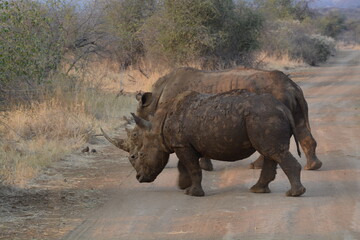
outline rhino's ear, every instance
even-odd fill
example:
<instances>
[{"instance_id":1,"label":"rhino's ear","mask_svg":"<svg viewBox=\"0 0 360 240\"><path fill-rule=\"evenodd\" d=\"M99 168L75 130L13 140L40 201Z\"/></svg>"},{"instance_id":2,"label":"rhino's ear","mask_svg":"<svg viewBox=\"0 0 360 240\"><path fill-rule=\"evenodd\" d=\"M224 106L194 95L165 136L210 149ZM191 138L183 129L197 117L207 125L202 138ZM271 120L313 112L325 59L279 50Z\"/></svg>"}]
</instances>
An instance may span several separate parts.
<instances>
[{"instance_id":1,"label":"rhino's ear","mask_svg":"<svg viewBox=\"0 0 360 240\"><path fill-rule=\"evenodd\" d=\"M142 129L149 130L151 130L152 126L151 122L143 119L137 116L133 113L130 114L132 115L134 119L136 124Z\"/></svg>"},{"instance_id":2,"label":"rhino's ear","mask_svg":"<svg viewBox=\"0 0 360 240\"><path fill-rule=\"evenodd\" d=\"M146 107L150 105L153 99L152 97L152 93L150 92L146 92L142 94L138 94L137 93L136 98L139 102L142 107Z\"/></svg>"}]
</instances>

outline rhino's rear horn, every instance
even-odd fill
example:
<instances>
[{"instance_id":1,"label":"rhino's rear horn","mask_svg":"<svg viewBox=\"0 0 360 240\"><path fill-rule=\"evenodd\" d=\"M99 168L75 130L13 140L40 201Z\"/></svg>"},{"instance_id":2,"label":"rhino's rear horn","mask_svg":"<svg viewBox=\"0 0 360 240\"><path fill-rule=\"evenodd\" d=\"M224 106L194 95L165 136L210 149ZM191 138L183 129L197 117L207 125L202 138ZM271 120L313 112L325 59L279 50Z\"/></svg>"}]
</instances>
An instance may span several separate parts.
<instances>
[{"instance_id":1,"label":"rhino's rear horn","mask_svg":"<svg viewBox=\"0 0 360 240\"><path fill-rule=\"evenodd\" d=\"M115 146L127 152L130 152L130 148L127 146L126 141L127 140L116 138L112 138L101 128L100 127L101 133L102 131L104 137L111 143Z\"/></svg>"},{"instance_id":2,"label":"rhino's rear horn","mask_svg":"<svg viewBox=\"0 0 360 240\"><path fill-rule=\"evenodd\" d=\"M133 117L135 121L135 122L140 128L148 130L151 130L152 126L152 123L151 125L150 121L145 120L137 116L133 113L130 114L133 116Z\"/></svg>"}]
</instances>

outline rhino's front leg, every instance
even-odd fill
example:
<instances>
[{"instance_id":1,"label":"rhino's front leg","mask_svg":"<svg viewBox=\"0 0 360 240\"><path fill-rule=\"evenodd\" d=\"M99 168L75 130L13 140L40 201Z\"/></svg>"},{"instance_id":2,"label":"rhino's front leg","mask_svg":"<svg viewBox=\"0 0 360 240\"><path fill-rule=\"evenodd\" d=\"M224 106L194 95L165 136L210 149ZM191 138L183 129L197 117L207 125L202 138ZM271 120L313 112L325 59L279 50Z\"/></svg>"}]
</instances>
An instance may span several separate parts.
<instances>
[{"instance_id":1,"label":"rhino's front leg","mask_svg":"<svg viewBox=\"0 0 360 240\"><path fill-rule=\"evenodd\" d=\"M178 185L180 189L185 189L191 186L192 184L191 178L188 172L188 171L181 161L178 161L178 166L179 174Z\"/></svg>"},{"instance_id":2,"label":"rhino's front leg","mask_svg":"<svg viewBox=\"0 0 360 240\"><path fill-rule=\"evenodd\" d=\"M174 150L176 154L179 159L179 163L178 167L180 165L179 172L182 168L181 172L186 169L187 173L190 178L191 184L190 186L186 188L185 193L192 196L203 196L205 195L201 185L202 175L202 171L199 164L199 156L193 151L195 150L184 148L179 148ZM181 178L183 182L184 181L182 186L185 187L185 185L189 184L189 182L186 183L186 173L182 172L183 176L179 176L179 185L181 188L180 184L180 180ZM183 170L182 167L184 166L185 167Z\"/></svg>"}]
</instances>

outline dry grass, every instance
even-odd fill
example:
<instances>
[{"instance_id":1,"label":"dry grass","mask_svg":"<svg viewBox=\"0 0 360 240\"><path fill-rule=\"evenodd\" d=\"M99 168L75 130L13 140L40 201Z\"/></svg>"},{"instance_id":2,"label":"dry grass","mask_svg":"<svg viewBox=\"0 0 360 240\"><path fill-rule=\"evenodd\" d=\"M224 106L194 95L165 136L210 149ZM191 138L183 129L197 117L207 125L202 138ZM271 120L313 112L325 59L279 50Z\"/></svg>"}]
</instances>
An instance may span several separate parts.
<instances>
[{"instance_id":1,"label":"dry grass","mask_svg":"<svg viewBox=\"0 0 360 240\"><path fill-rule=\"evenodd\" d=\"M38 170L56 160L60 159L63 155L68 153L82 145L91 134L93 130L94 121L92 117L84 112L82 106L65 106L54 98L48 101L40 103L34 103L29 106L18 107L1 115L0 118L1 123L0 128L1 139L0 146L0 180L5 183L9 184L24 185L27 180L35 176Z\"/></svg>"},{"instance_id":2,"label":"dry grass","mask_svg":"<svg viewBox=\"0 0 360 240\"><path fill-rule=\"evenodd\" d=\"M140 91L149 91L152 85L156 80L170 71L170 69L161 69L152 67L150 63L143 62L140 67L136 68L134 67L130 67L124 71L119 64L110 60L103 60L101 61L88 62L81 72L72 72L72 74L78 76L85 81L95 87L104 91L113 92L118 93L122 91L125 92L134 93Z\"/></svg>"},{"instance_id":3,"label":"dry grass","mask_svg":"<svg viewBox=\"0 0 360 240\"><path fill-rule=\"evenodd\" d=\"M258 65L260 68L272 70L283 70L281 71L302 67L304 67L309 66L301 60L295 60L290 58L288 54L284 54L278 57L272 56L271 56L265 52L261 52L259 53L258 53L256 58L258 59Z\"/></svg>"},{"instance_id":4,"label":"dry grass","mask_svg":"<svg viewBox=\"0 0 360 240\"><path fill-rule=\"evenodd\" d=\"M347 49L356 50L360 50L360 44L352 43L338 42L336 46L339 49Z\"/></svg>"},{"instance_id":5,"label":"dry grass","mask_svg":"<svg viewBox=\"0 0 360 240\"><path fill-rule=\"evenodd\" d=\"M66 79L60 78L54 80L55 83L52 90L48 92L42 93L44 100L31 103L30 105L22 105L11 108L9 111L0 113L0 183L24 186L28 180L36 176L39 170L62 158L65 155L79 149L93 134L98 133L99 126L104 126L108 128L113 128L118 127L121 123L121 116L130 114L130 111L134 111L136 102L133 96L118 96L114 93L104 92L100 89L83 81L78 81L74 83L73 79Z\"/></svg>"},{"instance_id":6,"label":"dry grass","mask_svg":"<svg viewBox=\"0 0 360 240\"><path fill-rule=\"evenodd\" d=\"M41 100L31 104L17 106L6 112L0 113L0 183L11 184L22 186L30 179L34 177L43 168L84 145L91 135L99 133L99 126L109 129L114 129L120 126L122 116L128 115L137 108L134 96L125 96L118 93L126 92L148 91L156 80L170 71L170 69L155 69L146 63L142 63L142 68L122 70L119 65L110 61L98 61L81 68L82 71L72 72L72 77L54 76L49 90L43 90ZM286 70L293 67L306 66L303 62L290 60L287 55L280 58L269 57L266 53L261 53L258 57L261 68ZM191 64L192 67L199 67L195 64Z\"/></svg>"}]
</instances>

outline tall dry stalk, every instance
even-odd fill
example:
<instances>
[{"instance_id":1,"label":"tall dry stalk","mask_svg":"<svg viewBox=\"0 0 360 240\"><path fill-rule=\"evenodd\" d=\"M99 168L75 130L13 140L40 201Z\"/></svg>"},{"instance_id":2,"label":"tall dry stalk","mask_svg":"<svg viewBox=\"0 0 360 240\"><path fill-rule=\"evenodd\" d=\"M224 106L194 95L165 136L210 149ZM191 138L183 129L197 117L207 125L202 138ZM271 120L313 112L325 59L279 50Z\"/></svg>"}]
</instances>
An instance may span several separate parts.
<instances>
[{"instance_id":1,"label":"tall dry stalk","mask_svg":"<svg viewBox=\"0 0 360 240\"><path fill-rule=\"evenodd\" d=\"M62 78L54 80L55 84L48 89L42 92L41 100L32 101L30 104L16 105L6 112L0 112L0 183L24 186L28 180L34 177L40 169L47 166L84 145L91 136L98 131L100 125L109 128L118 127L121 123L121 117L128 114L135 109L136 102L134 97L126 96L118 96L114 93L110 92L105 92L99 88L87 82L71 79Z\"/></svg>"}]
</instances>

